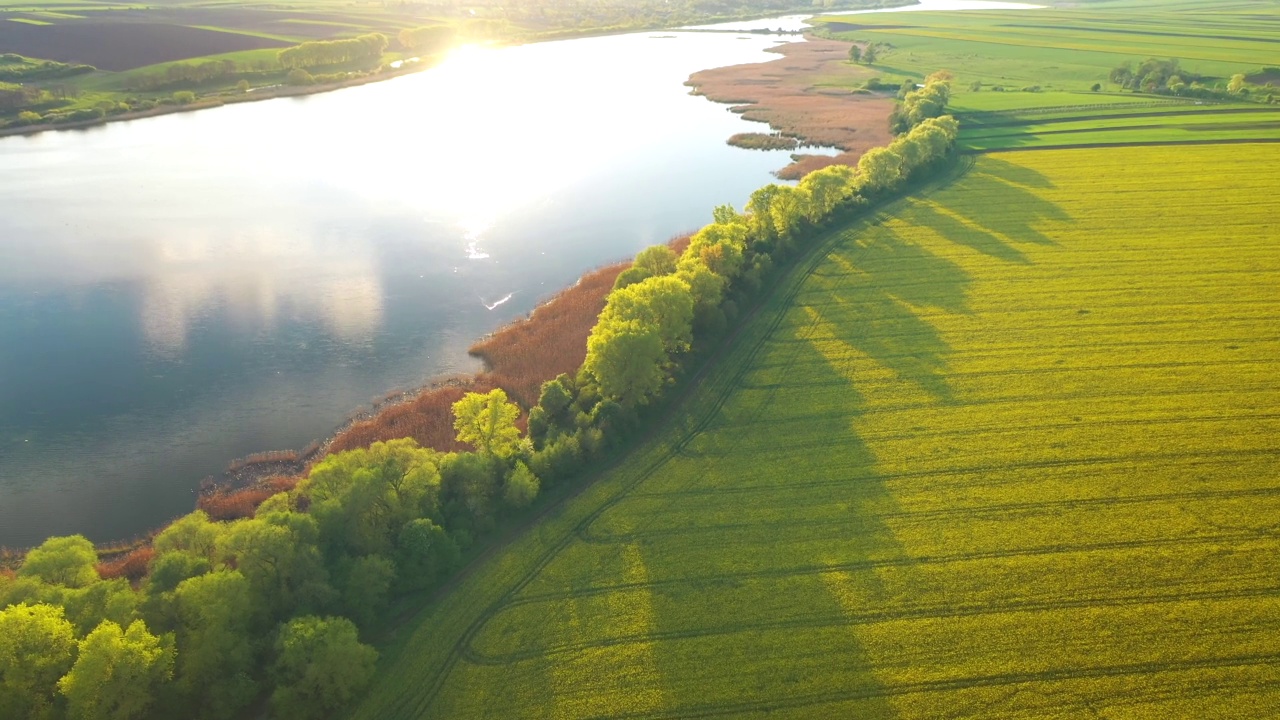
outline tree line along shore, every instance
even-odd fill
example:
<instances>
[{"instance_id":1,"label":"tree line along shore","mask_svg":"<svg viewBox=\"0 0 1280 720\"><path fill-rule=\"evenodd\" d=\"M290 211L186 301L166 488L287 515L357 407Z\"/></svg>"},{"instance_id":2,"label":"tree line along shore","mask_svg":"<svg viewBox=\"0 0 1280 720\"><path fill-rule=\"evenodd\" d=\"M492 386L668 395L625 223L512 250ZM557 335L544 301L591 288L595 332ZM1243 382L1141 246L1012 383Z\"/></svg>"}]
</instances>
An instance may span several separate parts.
<instances>
[{"instance_id":1,"label":"tree line along shore","mask_svg":"<svg viewBox=\"0 0 1280 720\"><path fill-rule=\"evenodd\" d=\"M18 568L0 573L0 636L19 639L0 647L0 664L19 657L31 670L16 676L6 665L5 717L234 717L252 703L265 702L277 717L322 717L349 702L371 677L378 652L360 639L386 628L386 610L439 587L488 542L572 488L642 435L772 283L830 225L857 215L949 163L959 125L938 108L888 145L865 154L857 167L834 166L812 173L795 186L769 185L755 192L743 212L720 206L713 222L691 236L644 250L633 262L600 269L514 326L476 345L491 363L472 388L451 388L407 413L390 411L350 430L355 449L332 451L300 477L263 483L271 492L243 517L219 521L202 509L179 519L116 563L102 564L92 544L81 536L53 538L28 552ZM411 433L440 437L442 421L431 414L447 405L452 436L443 448L424 446ZM545 348L550 335L580 339L574 347ZM946 76L932 77L926 91L945 94ZM546 375L567 365L578 365L544 380Z\"/></svg>"}]
</instances>

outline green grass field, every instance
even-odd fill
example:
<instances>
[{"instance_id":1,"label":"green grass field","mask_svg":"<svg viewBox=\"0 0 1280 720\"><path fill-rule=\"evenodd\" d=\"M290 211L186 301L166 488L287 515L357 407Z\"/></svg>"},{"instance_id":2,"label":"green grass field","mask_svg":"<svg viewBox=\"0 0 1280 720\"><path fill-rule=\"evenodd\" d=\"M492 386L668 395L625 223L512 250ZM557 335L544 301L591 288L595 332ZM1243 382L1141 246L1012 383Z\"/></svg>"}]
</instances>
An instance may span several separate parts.
<instances>
[{"instance_id":1,"label":"green grass field","mask_svg":"<svg viewBox=\"0 0 1280 720\"><path fill-rule=\"evenodd\" d=\"M1271 200L1280 189L1280 145L1226 145L1025 151L977 157L964 174L835 234L786 280L658 436L473 573L405 628L385 654L377 681L352 718L863 717L1270 717L1280 713L1280 267Z\"/></svg>"},{"instance_id":2,"label":"green grass field","mask_svg":"<svg viewBox=\"0 0 1280 720\"><path fill-rule=\"evenodd\" d=\"M827 35L862 43L879 43L884 49L874 66L891 83L945 69L954 72L952 109L963 124L961 148L970 151L1105 144L1176 143L1280 139L1280 131L1269 116L1265 119L1240 111L1276 109L1267 99L1280 100L1280 89L1256 82L1247 98L1225 101L1122 92L1107 79L1112 69L1127 61L1136 67L1149 58L1177 59L1186 76L1199 75L1207 88L1225 89L1232 74L1250 75L1277 63L1276 43L1280 37L1280 9L1265 0L1158 2L1147 0L1117 0L1027 11L917 12L825 18ZM1049 119L1078 121L1074 129L1066 125L1045 126ZM1121 118L1130 114L1147 114L1142 121ZM1209 120L1204 112L1218 112L1222 116Z\"/></svg>"}]
</instances>

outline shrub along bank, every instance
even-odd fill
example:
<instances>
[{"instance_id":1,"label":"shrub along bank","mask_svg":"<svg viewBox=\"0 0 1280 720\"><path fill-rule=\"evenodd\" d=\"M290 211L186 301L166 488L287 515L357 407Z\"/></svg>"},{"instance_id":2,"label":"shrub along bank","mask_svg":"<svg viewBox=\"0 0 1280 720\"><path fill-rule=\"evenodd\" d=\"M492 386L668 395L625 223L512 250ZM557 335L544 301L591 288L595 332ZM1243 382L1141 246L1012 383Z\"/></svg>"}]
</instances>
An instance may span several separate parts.
<instances>
[{"instance_id":1,"label":"shrub along bank","mask_svg":"<svg viewBox=\"0 0 1280 720\"><path fill-rule=\"evenodd\" d=\"M618 279L589 337L583 368L544 383L523 438L515 422L521 411L501 390L467 394L453 405L456 438L474 451L440 452L404 438L332 455L319 462L297 486L266 499L251 518L219 523L197 510L159 533L149 551L149 572L134 587L124 578L101 579L93 545L80 536L53 538L29 553L19 570L0 579L0 718L234 717L257 698L268 694L276 717L321 718L357 694L373 672L377 654L357 636L375 625L394 597L435 588L455 570L476 539L517 518L545 489L562 483L620 448L641 429L682 376L720 342L743 308L751 305L773 274L834 223L843 222L872 202L935 170L951 157L959 125L951 116L923 117L888 146L866 153L856 167L833 166L810 174L796 186L769 185L754 192L743 213L723 205L680 253L665 245L649 248Z\"/></svg>"}]
</instances>

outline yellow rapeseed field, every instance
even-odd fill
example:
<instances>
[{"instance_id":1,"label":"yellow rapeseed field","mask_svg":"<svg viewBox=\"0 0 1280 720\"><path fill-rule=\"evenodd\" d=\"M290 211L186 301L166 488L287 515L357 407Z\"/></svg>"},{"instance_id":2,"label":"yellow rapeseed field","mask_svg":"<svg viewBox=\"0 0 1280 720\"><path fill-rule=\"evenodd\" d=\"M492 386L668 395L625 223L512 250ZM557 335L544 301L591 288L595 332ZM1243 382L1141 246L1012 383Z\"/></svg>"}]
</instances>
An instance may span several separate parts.
<instances>
[{"instance_id":1,"label":"yellow rapeseed field","mask_svg":"<svg viewBox=\"0 0 1280 720\"><path fill-rule=\"evenodd\" d=\"M792 717L797 718L1257 718L1280 717L1280 236L1274 202L1280 191L1280 144L1012 152L977 158L964 175L842 230L773 297L662 435L473 574L425 615L390 655L358 718Z\"/></svg>"}]
</instances>

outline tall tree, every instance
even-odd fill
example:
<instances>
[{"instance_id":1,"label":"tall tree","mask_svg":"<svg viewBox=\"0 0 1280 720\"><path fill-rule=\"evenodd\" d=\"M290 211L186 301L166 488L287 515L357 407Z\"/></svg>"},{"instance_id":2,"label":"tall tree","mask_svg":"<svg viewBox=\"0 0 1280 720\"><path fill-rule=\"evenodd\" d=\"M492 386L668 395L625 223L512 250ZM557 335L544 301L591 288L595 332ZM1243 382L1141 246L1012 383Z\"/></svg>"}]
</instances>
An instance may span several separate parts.
<instances>
[{"instance_id":1,"label":"tall tree","mask_svg":"<svg viewBox=\"0 0 1280 720\"><path fill-rule=\"evenodd\" d=\"M290 621L281 628L276 644L277 660L274 668L277 684L271 698L272 706L278 716L287 720L307 720L326 716L349 702L372 678L378 653L372 648L359 642L355 626L345 618L304 616Z\"/></svg>"},{"instance_id":2,"label":"tall tree","mask_svg":"<svg viewBox=\"0 0 1280 720\"><path fill-rule=\"evenodd\" d=\"M603 393L626 406L642 404L659 391L665 381L667 357L658 328L636 321L597 323L588 340L588 351L584 366L599 383Z\"/></svg>"},{"instance_id":3,"label":"tall tree","mask_svg":"<svg viewBox=\"0 0 1280 720\"><path fill-rule=\"evenodd\" d=\"M506 458L517 449L521 433L515 424L520 414L520 407L508 401L506 393L500 388L484 394L468 393L453 405L454 423L458 441L470 444L482 453Z\"/></svg>"},{"instance_id":4,"label":"tall tree","mask_svg":"<svg viewBox=\"0 0 1280 720\"><path fill-rule=\"evenodd\" d=\"M691 331L693 300L689 286L683 280L673 276L655 276L630 286L611 292L598 321L598 325L636 322L656 330L665 351L670 353L688 350L692 338Z\"/></svg>"},{"instance_id":5,"label":"tall tree","mask_svg":"<svg viewBox=\"0 0 1280 720\"><path fill-rule=\"evenodd\" d=\"M220 719L231 717L251 700L256 689L253 672L254 666L253 630L263 613L255 602L250 584L240 572L233 570L220 570L183 581L175 591L177 610L181 620L178 636L178 683L195 717Z\"/></svg>"},{"instance_id":6,"label":"tall tree","mask_svg":"<svg viewBox=\"0 0 1280 720\"><path fill-rule=\"evenodd\" d=\"M59 691L67 697L68 713L72 720L132 720L143 716L153 703L158 686L172 678L174 655L171 639L162 640L149 632L144 622L137 619L125 631L114 622L104 621L80 642L78 657L73 667L58 683Z\"/></svg>"},{"instance_id":7,"label":"tall tree","mask_svg":"<svg viewBox=\"0 0 1280 720\"><path fill-rule=\"evenodd\" d=\"M96 570L97 555L92 542L80 535L63 537L52 537L28 553L18 573L19 577L34 577L46 583L71 588L84 587L100 580Z\"/></svg>"},{"instance_id":8,"label":"tall tree","mask_svg":"<svg viewBox=\"0 0 1280 720\"><path fill-rule=\"evenodd\" d=\"M66 620L62 607L44 604L33 605L19 604L0 610L0 718L29 718L41 720L52 716L58 680L73 664L76 642L71 623Z\"/></svg>"}]
</instances>

